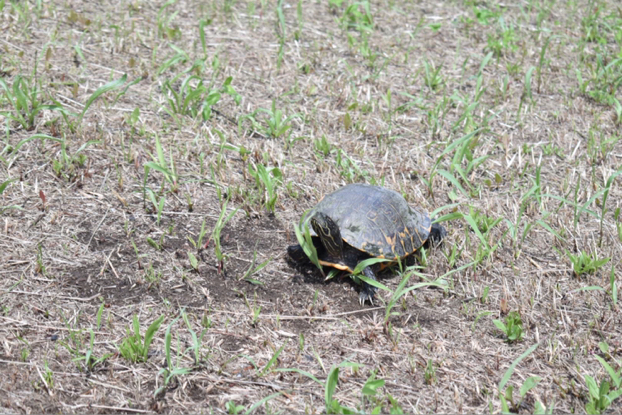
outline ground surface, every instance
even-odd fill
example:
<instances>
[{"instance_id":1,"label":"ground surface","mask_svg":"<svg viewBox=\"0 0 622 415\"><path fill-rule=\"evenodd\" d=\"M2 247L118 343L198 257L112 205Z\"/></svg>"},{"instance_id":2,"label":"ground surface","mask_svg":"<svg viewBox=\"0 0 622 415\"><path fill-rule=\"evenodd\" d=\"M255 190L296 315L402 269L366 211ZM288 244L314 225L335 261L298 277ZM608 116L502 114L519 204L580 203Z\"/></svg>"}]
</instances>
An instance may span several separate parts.
<instances>
[{"instance_id":1,"label":"ground surface","mask_svg":"<svg viewBox=\"0 0 622 415\"><path fill-rule=\"evenodd\" d=\"M0 2L0 119L3 130L0 146L0 412L149 413L327 412L341 409L455 413L503 412L500 390L516 389L507 410L529 414L540 409L584 413L597 399L587 391L591 377L597 385L612 381L599 358L620 373L622 320L617 299L622 253L621 178L613 179L621 164L622 12L615 1L527 1L502 5L473 1L352 3L347 1L114 2L43 2ZM449 233L443 245L426 251L422 270L385 273L376 305L358 305L358 287L342 275L326 283L317 270L289 265L284 251L296 241L293 224L324 195L352 181L379 184L401 192L409 202L450 220L443 222ZM141 338L158 317L165 316L141 363L121 354L137 317ZM516 311L522 322L522 339L511 342L492 320L506 321ZM582 253L611 261L575 273L570 256ZM389 303L401 280L409 277L406 287L435 280L436 287L422 285ZM541 380L522 399L517 389L535 375ZM603 411L622 412L621 398L611 404L602 397Z\"/></svg>"}]
</instances>

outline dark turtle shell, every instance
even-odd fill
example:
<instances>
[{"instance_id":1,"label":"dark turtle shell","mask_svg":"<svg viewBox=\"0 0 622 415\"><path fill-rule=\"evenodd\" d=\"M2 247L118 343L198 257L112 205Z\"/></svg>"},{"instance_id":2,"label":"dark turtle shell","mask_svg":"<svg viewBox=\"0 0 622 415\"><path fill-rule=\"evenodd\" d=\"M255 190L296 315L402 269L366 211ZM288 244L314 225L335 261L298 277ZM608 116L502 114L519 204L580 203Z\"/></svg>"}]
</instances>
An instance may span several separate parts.
<instances>
[{"instance_id":1,"label":"dark turtle shell","mask_svg":"<svg viewBox=\"0 0 622 415\"><path fill-rule=\"evenodd\" d=\"M428 213L417 208L411 207L399 193L385 188L364 184L352 184L341 188L325 197L313 208L307 213L305 220L309 219L317 212L321 212L330 217L339 227L343 240L351 246L372 256L394 260L411 254L421 247L429 237L431 228L431 220ZM315 234L311 228L311 235Z\"/></svg>"}]
</instances>

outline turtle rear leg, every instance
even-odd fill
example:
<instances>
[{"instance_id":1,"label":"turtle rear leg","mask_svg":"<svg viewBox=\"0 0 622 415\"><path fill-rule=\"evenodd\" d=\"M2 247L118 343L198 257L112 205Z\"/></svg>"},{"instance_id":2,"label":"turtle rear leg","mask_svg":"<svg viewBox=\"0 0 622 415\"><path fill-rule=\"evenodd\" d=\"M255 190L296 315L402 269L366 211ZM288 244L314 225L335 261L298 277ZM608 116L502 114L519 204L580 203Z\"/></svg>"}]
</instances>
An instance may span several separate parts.
<instances>
[{"instance_id":1,"label":"turtle rear leg","mask_svg":"<svg viewBox=\"0 0 622 415\"><path fill-rule=\"evenodd\" d=\"M367 300L373 305L374 296L377 291L376 287L371 285L364 281L362 281L362 285L361 290L359 296L359 301L362 306ZM371 266L366 266L362 272L364 276L372 280L377 281L375 273Z\"/></svg>"}]
</instances>

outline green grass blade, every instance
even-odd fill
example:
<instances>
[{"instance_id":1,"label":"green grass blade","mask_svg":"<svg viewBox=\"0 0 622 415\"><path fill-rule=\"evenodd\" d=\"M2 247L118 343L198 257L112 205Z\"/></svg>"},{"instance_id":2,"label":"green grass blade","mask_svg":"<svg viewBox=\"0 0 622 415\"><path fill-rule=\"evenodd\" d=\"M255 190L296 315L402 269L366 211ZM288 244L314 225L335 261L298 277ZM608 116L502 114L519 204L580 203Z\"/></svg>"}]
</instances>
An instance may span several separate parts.
<instances>
[{"instance_id":1,"label":"green grass blade","mask_svg":"<svg viewBox=\"0 0 622 415\"><path fill-rule=\"evenodd\" d=\"M127 74L125 74L118 80L109 82L95 91L89 98L86 103L78 119L78 124L80 124L86 112L96 99L107 92L120 88L127 80Z\"/></svg>"},{"instance_id":2,"label":"green grass blade","mask_svg":"<svg viewBox=\"0 0 622 415\"><path fill-rule=\"evenodd\" d=\"M618 389L621 386L622 382L621 375L616 372L604 359L597 355L595 355L595 357L601 364L605 369Z\"/></svg>"},{"instance_id":3,"label":"green grass blade","mask_svg":"<svg viewBox=\"0 0 622 415\"><path fill-rule=\"evenodd\" d=\"M18 179L9 179L0 184L0 195L3 193L10 183L17 180Z\"/></svg>"},{"instance_id":4,"label":"green grass blade","mask_svg":"<svg viewBox=\"0 0 622 415\"><path fill-rule=\"evenodd\" d=\"M438 169L437 172L440 175L446 178L453 186L461 191L464 195L468 197L469 195L468 193L463 187L455 176L449 172L443 169Z\"/></svg>"},{"instance_id":5,"label":"green grass blade","mask_svg":"<svg viewBox=\"0 0 622 415\"><path fill-rule=\"evenodd\" d=\"M167 168L157 163L153 162L147 162L143 164L145 165L144 166L162 173L168 178L168 177L172 177L172 175L171 171Z\"/></svg>"},{"instance_id":6,"label":"green grass blade","mask_svg":"<svg viewBox=\"0 0 622 415\"><path fill-rule=\"evenodd\" d=\"M288 342L285 342L273 355L272 357L266 365L261 371L258 376L263 376L269 370L271 366L275 364L279 356Z\"/></svg>"},{"instance_id":7,"label":"green grass blade","mask_svg":"<svg viewBox=\"0 0 622 415\"><path fill-rule=\"evenodd\" d=\"M463 214L463 217L471 227L472 229L475 233L478 238L486 248L489 248L489 245L487 241L479 229L479 228L476 222L472 216L467 214Z\"/></svg>"},{"instance_id":8,"label":"green grass blade","mask_svg":"<svg viewBox=\"0 0 622 415\"><path fill-rule=\"evenodd\" d=\"M321 385L323 385L323 383L315 377L315 376L308 372L298 368L278 368L273 371L278 372L294 372L302 375L307 377L317 383Z\"/></svg>"},{"instance_id":9,"label":"green grass blade","mask_svg":"<svg viewBox=\"0 0 622 415\"><path fill-rule=\"evenodd\" d=\"M251 413L256 409L263 405L270 400L281 395L283 393L279 392L270 395L260 400L251 406L245 413L247 415Z\"/></svg>"},{"instance_id":10,"label":"green grass blade","mask_svg":"<svg viewBox=\"0 0 622 415\"><path fill-rule=\"evenodd\" d=\"M162 315L150 325L145 334L145 338L143 352L143 358L146 360L149 347L153 339L156 332L157 332L165 317L166 316Z\"/></svg>"},{"instance_id":11,"label":"green grass blade","mask_svg":"<svg viewBox=\"0 0 622 415\"><path fill-rule=\"evenodd\" d=\"M327 378L325 388L325 402L327 410L332 404L333 400L333 396L338 382L339 376L339 367L333 367L330 372Z\"/></svg>"},{"instance_id":12,"label":"green grass blade","mask_svg":"<svg viewBox=\"0 0 622 415\"><path fill-rule=\"evenodd\" d=\"M370 285L381 289L390 292L392 291L387 287L376 280L374 280L365 276L361 274L355 276L364 282Z\"/></svg>"},{"instance_id":13,"label":"green grass blade","mask_svg":"<svg viewBox=\"0 0 622 415\"><path fill-rule=\"evenodd\" d=\"M506 385L513 373L517 365L534 351L536 350L540 343L536 343L528 349L515 360L512 363L505 373L503 377L498 386L499 391L503 391Z\"/></svg>"}]
</instances>

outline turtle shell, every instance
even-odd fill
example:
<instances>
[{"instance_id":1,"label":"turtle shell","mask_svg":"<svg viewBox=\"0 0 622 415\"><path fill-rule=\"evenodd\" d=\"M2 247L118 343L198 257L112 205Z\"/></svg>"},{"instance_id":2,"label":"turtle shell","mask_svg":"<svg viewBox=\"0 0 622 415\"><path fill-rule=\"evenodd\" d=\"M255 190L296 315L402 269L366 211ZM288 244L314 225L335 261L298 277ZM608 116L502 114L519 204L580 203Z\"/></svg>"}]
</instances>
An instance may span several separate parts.
<instances>
[{"instance_id":1,"label":"turtle shell","mask_svg":"<svg viewBox=\"0 0 622 415\"><path fill-rule=\"evenodd\" d=\"M423 245L430 235L431 221L428 213L420 209L410 206L400 194L392 190L381 187L364 184L352 184L341 188L325 197L304 216L306 221L317 212L321 212L329 216L339 227L343 240L353 247L374 257L384 258L393 260L413 253ZM311 228L311 235L315 234Z\"/></svg>"}]
</instances>

